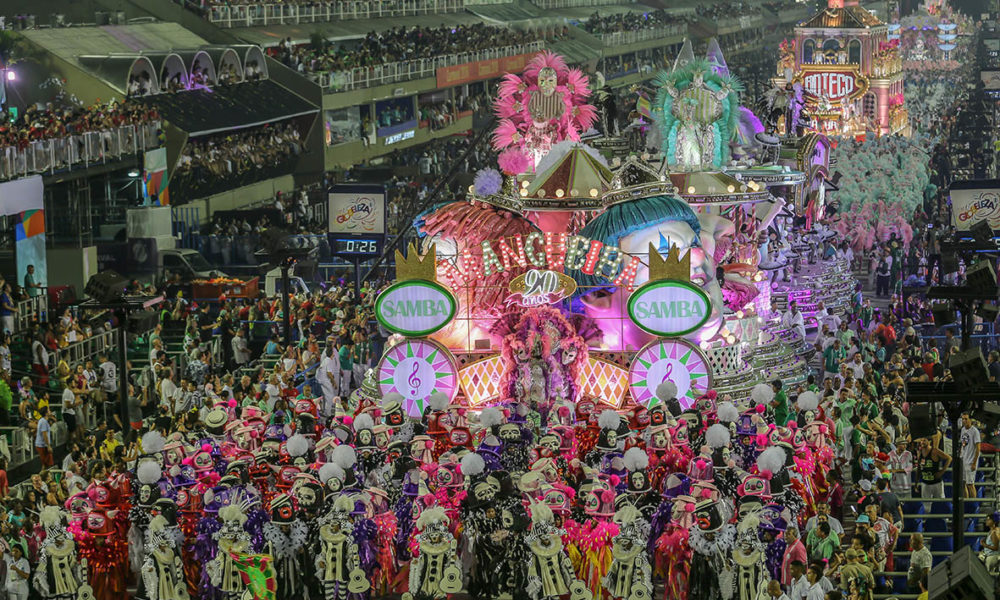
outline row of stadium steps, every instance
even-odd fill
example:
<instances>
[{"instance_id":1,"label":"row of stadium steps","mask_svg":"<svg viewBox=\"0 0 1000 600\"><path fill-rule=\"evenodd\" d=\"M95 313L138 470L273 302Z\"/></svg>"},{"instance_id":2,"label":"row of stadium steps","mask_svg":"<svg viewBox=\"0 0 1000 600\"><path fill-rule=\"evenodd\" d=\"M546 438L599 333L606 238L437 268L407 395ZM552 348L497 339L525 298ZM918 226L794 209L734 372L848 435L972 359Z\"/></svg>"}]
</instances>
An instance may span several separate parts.
<instances>
[{"instance_id":1,"label":"row of stadium steps","mask_svg":"<svg viewBox=\"0 0 1000 600\"><path fill-rule=\"evenodd\" d=\"M925 545L930 549L935 566L953 553L952 527L951 470L945 476L945 499L911 498L903 502L904 522L895 547L893 570L880 574L888 579L891 586L891 593L875 593L875 600L894 598L901 600L915 599L918 594L908 593L906 580L909 567L910 547L910 535L919 532L923 534ZM998 476L1000 469L1000 454L983 454L976 477L977 498L965 500L965 519L963 525L965 543L977 554L981 549L984 518L1000 507Z\"/></svg>"}]
</instances>

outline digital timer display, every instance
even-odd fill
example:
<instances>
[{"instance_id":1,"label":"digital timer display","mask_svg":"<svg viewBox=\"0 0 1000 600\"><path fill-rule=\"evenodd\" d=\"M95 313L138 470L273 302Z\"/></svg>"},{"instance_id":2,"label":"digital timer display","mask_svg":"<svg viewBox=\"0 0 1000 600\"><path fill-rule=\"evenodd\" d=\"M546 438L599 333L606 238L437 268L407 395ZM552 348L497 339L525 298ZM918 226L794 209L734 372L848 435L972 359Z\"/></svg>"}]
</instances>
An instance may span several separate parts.
<instances>
[{"instance_id":1,"label":"digital timer display","mask_svg":"<svg viewBox=\"0 0 1000 600\"><path fill-rule=\"evenodd\" d=\"M352 255L376 255L380 253L380 240L373 238L337 238L332 241L331 249L333 254Z\"/></svg>"}]
</instances>

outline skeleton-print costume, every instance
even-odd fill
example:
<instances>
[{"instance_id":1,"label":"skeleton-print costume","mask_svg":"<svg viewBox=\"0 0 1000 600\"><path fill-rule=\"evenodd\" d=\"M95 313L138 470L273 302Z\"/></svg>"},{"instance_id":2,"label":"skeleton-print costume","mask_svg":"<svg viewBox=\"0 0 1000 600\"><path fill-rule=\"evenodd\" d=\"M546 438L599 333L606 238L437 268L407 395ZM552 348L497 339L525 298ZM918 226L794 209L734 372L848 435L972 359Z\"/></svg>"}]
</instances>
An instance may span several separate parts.
<instances>
[{"instance_id":1,"label":"skeleton-print costume","mask_svg":"<svg viewBox=\"0 0 1000 600\"><path fill-rule=\"evenodd\" d=\"M267 553L273 556L277 583L277 597L281 599L301 598L304 594L305 582L302 576L303 566L306 559L306 549L308 538L308 528L304 521L296 517L290 495L280 494L272 500L270 507L272 521L264 525L264 536L267 542Z\"/></svg>"},{"instance_id":2,"label":"skeleton-print costume","mask_svg":"<svg viewBox=\"0 0 1000 600\"><path fill-rule=\"evenodd\" d=\"M758 538L759 519L754 515L748 515L741 520L738 526L737 540L732 555L735 571L735 600L764 600L768 599L767 586L771 578L766 565L764 550L764 545Z\"/></svg>"},{"instance_id":3,"label":"skeleton-print costume","mask_svg":"<svg viewBox=\"0 0 1000 600\"><path fill-rule=\"evenodd\" d=\"M612 550L613 562L602 582L604 590L615 600L648 600L652 598L651 568L645 551L650 525L644 521L639 509L628 503L616 512L614 520L619 526L619 535L614 538Z\"/></svg>"},{"instance_id":4,"label":"skeleton-print costume","mask_svg":"<svg viewBox=\"0 0 1000 600\"><path fill-rule=\"evenodd\" d=\"M40 520L46 531L46 537L41 546L38 564L33 577L34 587L44 599L61 599L76 598L83 588L90 588L84 583L83 570L77 556L75 543L64 522L64 514L58 507L50 506L42 510Z\"/></svg>"},{"instance_id":5,"label":"skeleton-print costume","mask_svg":"<svg viewBox=\"0 0 1000 600\"><path fill-rule=\"evenodd\" d=\"M355 598L369 590L371 583L361 567L358 544L354 536L354 526L351 519L354 503L349 496L343 495L337 498L333 506L319 521L319 541L315 561L316 572L322 588L325 600L344 600L348 598Z\"/></svg>"},{"instance_id":6,"label":"skeleton-print costume","mask_svg":"<svg viewBox=\"0 0 1000 600\"><path fill-rule=\"evenodd\" d=\"M419 548L419 554L413 557L410 567L408 591L403 594L403 600L446 598L450 594L459 592L462 588L462 570L457 554L457 541L449 529L449 519L443 509L438 507L424 509L417 521L416 525L419 531L415 538Z\"/></svg>"},{"instance_id":7,"label":"skeleton-print costume","mask_svg":"<svg viewBox=\"0 0 1000 600\"><path fill-rule=\"evenodd\" d=\"M695 525L690 528L689 544L693 552L689 577L688 600L728 600L732 598L733 586L733 573L730 561L731 550L735 542L736 528L731 524L722 525L728 520L722 517L720 504L710 500L704 500L695 506Z\"/></svg>"},{"instance_id":8,"label":"skeleton-print costume","mask_svg":"<svg viewBox=\"0 0 1000 600\"><path fill-rule=\"evenodd\" d=\"M151 519L146 535L145 559L141 571L147 597L151 600L190 600L185 581L180 549L165 517L160 515Z\"/></svg>"},{"instance_id":9,"label":"skeleton-print costume","mask_svg":"<svg viewBox=\"0 0 1000 600\"><path fill-rule=\"evenodd\" d=\"M527 591L532 600L547 600L556 599L569 594L572 600L591 600L591 594L584 583L575 576L572 564L564 548L561 537L565 532L555 527L552 511L542 503L532 504L532 527L525 540L531 553L531 559L528 566Z\"/></svg>"},{"instance_id":10,"label":"skeleton-print costume","mask_svg":"<svg viewBox=\"0 0 1000 600\"><path fill-rule=\"evenodd\" d=\"M241 506L237 505L230 505L219 509L219 516L223 523L222 528L213 536L219 546L215 557L206 566L211 583L221 591L227 600L237 600L245 593L246 587L231 554L247 554L251 552L251 536L244 528L247 518Z\"/></svg>"}]
</instances>

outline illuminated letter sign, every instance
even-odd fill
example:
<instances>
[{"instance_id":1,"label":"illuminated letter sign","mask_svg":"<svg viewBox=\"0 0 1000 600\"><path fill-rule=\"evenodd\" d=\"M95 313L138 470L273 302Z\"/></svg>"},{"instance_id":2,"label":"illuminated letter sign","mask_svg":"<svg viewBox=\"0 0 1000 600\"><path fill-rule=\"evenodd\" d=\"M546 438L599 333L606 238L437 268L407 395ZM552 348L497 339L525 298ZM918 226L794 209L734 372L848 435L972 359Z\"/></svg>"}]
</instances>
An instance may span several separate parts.
<instances>
[{"instance_id":1,"label":"illuminated letter sign","mask_svg":"<svg viewBox=\"0 0 1000 600\"><path fill-rule=\"evenodd\" d=\"M868 80L858 72L857 67L853 65L849 66L816 64L817 65L802 65L802 70L797 77L802 83L808 101L815 103L821 98L825 98L834 105L844 100L853 101L863 96L868 90Z\"/></svg>"},{"instance_id":2,"label":"illuminated letter sign","mask_svg":"<svg viewBox=\"0 0 1000 600\"><path fill-rule=\"evenodd\" d=\"M695 285L684 281L668 280L661 280L648 283L642 286L629 297L627 308L631 320L644 330L655 335L670 337L686 335L700 328L708 319L711 313L711 301L705 292Z\"/></svg>"},{"instance_id":3,"label":"illuminated letter sign","mask_svg":"<svg viewBox=\"0 0 1000 600\"><path fill-rule=\"evenodd\" d=\"M457 302L449 290L435 282L420 280L405 280L392 285L378 296L375 303L375 311L378 321L390 331L409 336L424 336L439 330L451 321L457 311Z\"/></svg>"}]
</instances>

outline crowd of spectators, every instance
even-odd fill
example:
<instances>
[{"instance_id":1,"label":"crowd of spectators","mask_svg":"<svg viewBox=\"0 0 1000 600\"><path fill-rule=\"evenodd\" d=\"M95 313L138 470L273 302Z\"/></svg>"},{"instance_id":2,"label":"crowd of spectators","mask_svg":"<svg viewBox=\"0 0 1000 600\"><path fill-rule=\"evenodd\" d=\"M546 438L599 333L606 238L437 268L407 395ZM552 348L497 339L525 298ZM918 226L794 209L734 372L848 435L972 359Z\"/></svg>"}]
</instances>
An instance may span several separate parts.
<instances>
[{"instance_id":1,"label":"crowd of spectators","mask_svg":"<svg viewBox=\"0 0 1000 600\"><path fill-rule=\"evenodd\" d=\"M300 131L293 120L239 131L213 134L190 139L181 152L175 171L171 177L171 197L181 201L186 197L201 197L219 190L229 189L276 176L288 170L290 166L303 151Z\"/></svg>"},{"instance_id":2,"label":"crowd of spectators","mask_svg":"<svg viewBox=\"0 0 1000 600\"><path fill-rule=\"evenodd\" d=\"M35 141L60 138L92 132L108 130L119 126L149 123L159 121L159 116L155 108L143 106L127 100L119 102L103 103L85 107L58 100L44 105L32 104L16 114L5 108L0 110L0 147L15 146L23 148Z\"/></svg>"},{"instance_id":3,"label":"crowd of spectators","mask_svg":"<svg viewBox=\"0 0 1000 600\"><path fill-rule=\"evenodd\" d=\"M696 14L701 17L709 19L726 19L735 18L743 16L758 16L764 13L760 4L740 0L736 2L699 3L696 9Z\"/></svg>"},{"instance_id":4,"label":"crowd of spectators","mask_svg":"<svg viewBox=\"0 0 1000 600\"><path fill-rule=\"evenodd\" d=\"M684 25L688 22L685 18L669 14L663 9L656 10L642 13L634 12L601 15L596 11L584 22L580 24L588 33L602 34L664 28Z\"/></svg>"},{"instance_id":5,"label":"crowd of spectators","mask_svg":"<svg viewBox=\"0 0 1000 600\"><path fill-rule=\"evenodd\" d=\"M325 72L339 72L362 67L372 67L385 64L522 45L542 39L541 34L480 23L467 25L431 27L398 27L380 32L369 32L363 40L334 44L317 40L308 44L294 45L289 38L267 51L276 59L301 73Z\"/></svg>"}]
</instances>

